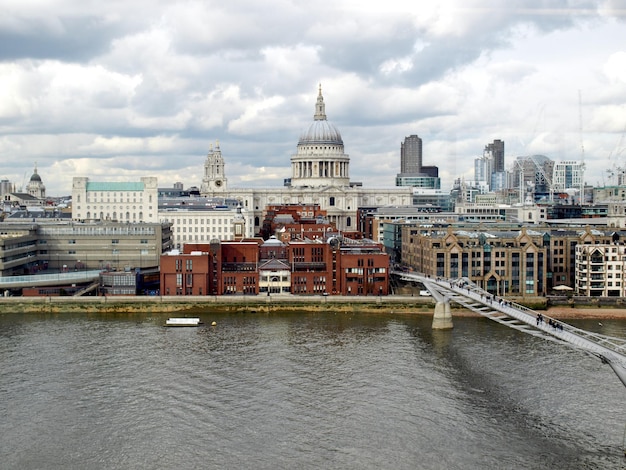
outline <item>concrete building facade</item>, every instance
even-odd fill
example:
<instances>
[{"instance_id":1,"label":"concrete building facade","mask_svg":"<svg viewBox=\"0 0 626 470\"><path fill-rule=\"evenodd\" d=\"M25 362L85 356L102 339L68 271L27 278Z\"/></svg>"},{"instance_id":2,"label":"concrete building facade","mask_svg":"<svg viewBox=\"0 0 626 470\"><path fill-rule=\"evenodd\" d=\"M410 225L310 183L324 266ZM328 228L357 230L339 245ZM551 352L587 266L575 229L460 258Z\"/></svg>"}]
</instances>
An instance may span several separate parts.
<instances>
[{"instance_id":1,"label":"concrete building facade","mask_svg":"<svg viewBox=\"0 0 626 470\"><path fill-rule=\"evenodd\" d=\"M139 182L92 182L86 177L74 177L72 188L72 219L78 221L105 221L129 223L139 223L143 222L152 223L158 222L158 196L157 177L142 177Z\"/></svg>"}]
</instances>

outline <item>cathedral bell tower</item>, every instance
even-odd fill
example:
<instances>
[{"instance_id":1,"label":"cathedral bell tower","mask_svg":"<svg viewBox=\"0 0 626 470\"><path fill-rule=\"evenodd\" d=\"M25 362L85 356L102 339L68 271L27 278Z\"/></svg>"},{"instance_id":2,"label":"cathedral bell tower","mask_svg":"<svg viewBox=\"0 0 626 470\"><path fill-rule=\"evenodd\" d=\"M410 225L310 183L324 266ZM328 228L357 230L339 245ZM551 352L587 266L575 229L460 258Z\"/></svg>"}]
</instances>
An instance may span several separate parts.
<instances>
[{"instance_id":1,"label":"cathedral bell tower","mask_svg":"<svg viewBox=\"0 0 626 470\"><path fill-rule=\"evenodd\" d=\"M219 145L219 141L216 141L215 148L214 150L212 144L211 146L204 165L204 176L202 181L201 190L201 195L208 195L225 191L227 183L227 179L224 170L224 162Z\"/></svg>"}]
</instances>

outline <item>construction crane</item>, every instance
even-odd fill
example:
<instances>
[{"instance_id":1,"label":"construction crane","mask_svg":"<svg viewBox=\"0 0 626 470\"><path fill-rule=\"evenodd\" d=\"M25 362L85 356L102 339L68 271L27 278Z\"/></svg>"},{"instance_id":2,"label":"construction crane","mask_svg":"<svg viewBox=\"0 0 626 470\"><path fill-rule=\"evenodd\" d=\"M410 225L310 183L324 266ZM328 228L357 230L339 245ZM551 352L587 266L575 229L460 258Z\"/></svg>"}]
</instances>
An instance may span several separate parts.
<instances>
[{"instance_id":1,"label":"construction crane","mask_svg":"<svg viewBox=\"0 0 626 470\"><path fill-rule=\"evenodd\" d=\"M611 151L608 158L609 162L609 167L606 171L610 179L609 184L625 185L625 178L626 168L620 165L616 165L619 163L614 160L611 160L615 157L619 157L626 149L623 144L624 142L624 137L626 133L626 126L625 126L620 136L620 138L617 144ZM615 176L617 176L617 181L615 181Z\"/></svg>"},{"instance_id":2,"label":"construction crane","mask_svg":"<svg viewBox=\"0 0 626 470\"><path fill-rule=\"evenodd\" d=\"M580 135L581 155L581 171L580 192L580 196L579 198L581 207L584 203L584 198L585 200L584 191L585 182L584 184L585 159L585 156L583 134L583 130L582 107L582 94L580 89L578 90L579 106L579 131Z\"/></svg>"},{"instance_id":3,"label":"construction crane","mask_svg":"<svg viewBox=\"0 0 626 470\"><path fill-rule=\"evenodd\" d=\"M519 198L521 203L527 202L528 197L527 196L531 189L534 194L539 187L543 186L547 189L548 193L549 202L553 202L553 184L552 177L547 174L544 168L545 163L540 163L535 156L528 156L524 157L519 157L515 164L518 166L517 171L519 171ZM533 181L525 181L526 172L527 168L533 172ZM532 170L527 166L532 164Z\"/></svg>"}]
</instances>

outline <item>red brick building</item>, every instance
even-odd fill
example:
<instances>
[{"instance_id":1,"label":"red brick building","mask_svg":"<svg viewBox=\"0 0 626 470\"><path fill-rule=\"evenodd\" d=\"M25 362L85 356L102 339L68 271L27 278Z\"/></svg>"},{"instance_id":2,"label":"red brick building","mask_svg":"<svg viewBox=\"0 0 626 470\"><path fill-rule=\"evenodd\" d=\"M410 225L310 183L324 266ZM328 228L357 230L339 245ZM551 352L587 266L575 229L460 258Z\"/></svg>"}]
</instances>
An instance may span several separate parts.
<instances>
[{"instance_id":1,"label":"red brick building","mask_svg":"<svg viewBox=\"0 0 626 470\"><path fill-rule=\"evenodd\" d=\"M250 241L230 242L223 242L220 244L221 248L217 253L216 259L217 295L248 294L255 294L259 293L259 247L262 241L261 239L255 239Z\"/></svg>"},{"instance_id":2,"label":"red brick building","mask_svg":"<svg viewBox=\"0 0 626 470\"><path fill-rule=\"evenodd\" d=\"M381 245L370 240L363 240L357 243L344 244L338 248L340 253L338 257L338 281L343 295L388 295L389 289L389 255L383 252Z\"/></svg>"},{"instance_id":3,"label":"red brick building","mask_svg":"<svg viewBox=\"0 0 626 470\"><path fill-rule=\"evenodd\" d=\"M213 270L212 253L208 250L199 250L180 253L179 251L174 251L161 255L160 267L161 295L208 295L212 293L213 277Z\"/></svg>"},{"instance_id":4,"label":"red brick building","mask_svg":"<svg viewBox=\"0 0 626 470\"><path fill-rule=\"evenodd\" d=\"M184 253L163 254L161 267L162 295L246 295L269 294L320 295L389 295L389 257L383 250L381 245L370 240L353 240L336 235L328 238L313 240L296 240L286 243L273 236L266 241L258 239L222 242L214 245L186 245Z\"/></svg>"},{"instance_id":5,"label":"red brick building","mask_svg":"<svg viewBox=\"0 0 626 470\"><path fill-rule=\"evenodd\" d=\"M294 233L298 234L303 231L313 231L316 225L323 224L329 227L332 225L327 222L327 211L321 210L319 204L280 204L267 206L264 215L264 219L261 230L261 234L264 239L269 239L269 237L274 235L279 236L277 231L286 228L283 232ZM308 238L314 238L307 235ZM284 227L289 225L289 228Z\"/></svg>"},{"instance_id":6,"label":"red brick building","mask_svg":"<svg viewBox=\"0 0 626 470\"><path fill-rule=\"evenodd\" d=\"M328 276L332 269L333 264L331 246L325 242L295 240L289 244L289 264L291 267L291 292L298 295L313 294L338 294L337 284L332 282L332 276Z\"/></svg>"}]
</instances>

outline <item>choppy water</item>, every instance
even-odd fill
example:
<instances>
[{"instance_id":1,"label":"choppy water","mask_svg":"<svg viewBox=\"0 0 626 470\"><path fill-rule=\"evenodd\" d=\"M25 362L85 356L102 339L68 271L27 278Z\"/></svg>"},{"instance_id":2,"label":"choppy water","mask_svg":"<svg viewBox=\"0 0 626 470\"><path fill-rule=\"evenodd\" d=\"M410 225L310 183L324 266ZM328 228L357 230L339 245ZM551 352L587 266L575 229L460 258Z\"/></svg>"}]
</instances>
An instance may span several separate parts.
<instances>
[{"instance_id":1,"label":"choppy water","mask_svg":"<svg viewBox=\"0 0 626 470\"><path fill-rule=\"evenodd\" d=\"M173 329L162 328L165 316L0 315L0 467L4 469L189 469L194 468L323 469L587 469L625 468L622 445L626 415L626 390L607 365L576 351L519 333L483 319L457 318L452 332L432 332L430 318L387 314L297 314L203 315L206 327ZM602 329L613 335L626 336L626 321L576 322L581 327Z\"/></svg>"}]
</instances>

